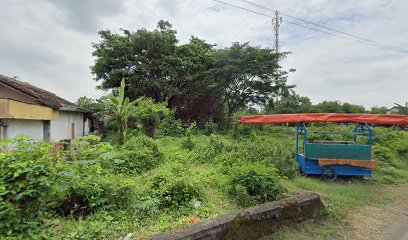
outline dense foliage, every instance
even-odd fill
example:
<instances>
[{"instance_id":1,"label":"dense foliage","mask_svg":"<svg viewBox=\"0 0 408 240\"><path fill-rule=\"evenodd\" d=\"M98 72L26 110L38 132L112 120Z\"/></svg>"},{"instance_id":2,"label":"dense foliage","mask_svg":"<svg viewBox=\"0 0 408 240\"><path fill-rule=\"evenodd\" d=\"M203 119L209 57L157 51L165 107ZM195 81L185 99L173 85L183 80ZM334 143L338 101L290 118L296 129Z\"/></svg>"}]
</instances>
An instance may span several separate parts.
<instances>
[{"instance_id":1,"label":"dense foliage","mask_svg":"<svg viewBox=\"0 0 408 240\"><path fill-rule=\"evenodd\" d=\"M306 112L359 113L370 112L361 106L337 101L326 101L313 105L309 98L297 94L287 82L287 74L278 63L287 54L276 54L271 49L236 43L229 47L219 49L193 36L188 43L179 45L176 32L168 22L160 21L156 30L139 29L135 33L124 29L122 35L106 30L100 32L101 41L94 44L96 60L92 70L102 89L112 89L112 93L96 100L84 97L78 99L78 104L106 122L105 138L91 135L73 140L69 150L64 150L49 143L22 137L0 140L0 237L10 239L117 239L131 232L143 237L191 223L189 219L206 219L245 207L278 199L303 190L322 191L303 183L319 180L301 177L295 159L295 129L291 126L255 126L231 124L234 116L268 113L299 113ZM373 178L363 184L394 184L408 181L408 169L405 161L408 157L408 133L397 129L375 127L373 154L378 163L378 169ZM311 132L352 130L352 126L320 123L308 126ZM351 135L325 135L320 139L334 141L350 141ZM336 213L329 198L326 212L330 217ZM386 113L388 109L381 107L373 107L371 113ZM396 104L395 112L406 114L406 107ZM293 190L293 182L300 182L301 188ZM316 134L309 134L309 141L319 138ZM343 197L342 201L354 202ZM324 185L329 188L336 185Z\"/></svg>"},{"instance_id":2,"label":"dense foliage","mask_svg":"<svg viewBox=\"0 0 408 240\"><path fill-rule=\"evenodd\" d=\"M137 136L139 137L134 137L125 142L117 151L114 158L115 163L113 169L118 172L133 174L140 173L144 171L149 170L157 166L163 159L162 155L158 148L157 144L151 139L145 136Z\"/></svg>"},{"instance_id":3,"label":"dense foliage","mask_svg":"<svg viewBox=\"0 0 408 240\"><path fill-rule=\"evenodd\" d=\"M220 132L210 123L207 129L199 129L193 126L188 129L180 129L180 133L174 136L160 136L155 139L142 135L131 136L119 147L94 136L74 140L71 151L64 151L53 148L51 144L26 138L19 138L12 140L2 140L1 144L13 147L0 153L1 188L0 217L1 222L0 235L5 236L23 238L82 239L116 238L134 231L143 236L189 223L189 216L204 219L248 206L285 197L291 192L287 187L293 181L302 181L294 157L294 132L292 127L236 125L227 132ZM403 131L397 131L390 128L375 128L373 154L378 163L378 169L372 181L384 184L403 182L408 179L408 170L402 159L406 159L408 152L408 134ZM313 125L309 126L310 130L345 131L334 123L325 126ZM337 135L329 140L348 140Z\"/></svg>"},{"instance_id":4,"label":"dense foliage","mask_svg":"<svg viewBox=\"0 0 408 240\"><path fill-rule=\"evenodd\" d=\"M0 236L9 235L30 231L30 228L34 228L41 222L41 218L45 216L42 210L48 204L46 200L51 191L54 184L53 180L54 174L52 166L52 160L55 160L55 155L51 153L51 145L44 142L36 142L24 137L14 139L13 146L13 150L0 151ZM2 146L11 142L3 140Z\"/></svg>"},{"instance_id":5,"label":"dense foliage","mask_svg":"<svg viewBox=\"0 0 408 240\"><path fill-rule=\"evenodd\" d=\"M94 45L95 50L92 55L96 57L95 63L91 68L96 77L96 81L101 81L100 88L105 89L116 89L120 84L121 79L125 78L127 82L127 96L132 100L144 96L152 99L156 102L168 101L169 107L175 108L176 116L184 122L190 123L194 121L201 125L210 120L219 122L223 119L224 105L227 109L227 117L231 117L238 109L243 108L250 104L265 104L268 99L284 95L292 86L287 86L287 72L281 69L278 60L283 58L287 54L276 54L272 49L250 46L248 42L243 44L235 43L230 47L218 49L202 40L193 36L187 44L179 45L177 40L176 33L171 24L165 21L159 21L156 29L152 31L140 29L135 32L123 30L123 34L117 34L107 30L99 32L102 40Z\"/></svg>"}]
</instances>

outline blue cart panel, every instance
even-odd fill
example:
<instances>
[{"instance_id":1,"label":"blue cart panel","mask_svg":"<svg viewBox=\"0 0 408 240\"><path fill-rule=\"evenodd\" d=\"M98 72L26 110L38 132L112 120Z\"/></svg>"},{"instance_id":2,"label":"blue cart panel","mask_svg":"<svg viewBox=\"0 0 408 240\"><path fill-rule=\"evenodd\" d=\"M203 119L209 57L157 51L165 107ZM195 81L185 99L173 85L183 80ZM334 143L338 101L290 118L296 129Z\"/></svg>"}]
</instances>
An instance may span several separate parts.
<instances>
[{"instance_id":1,"label":"blue cart panel","mask_svg":"<svg viewBox=\"0 0 408 240\"><path fill-rule=\"evenodd\" d=\"M372 156L371 152L372 136L372 128L366 124L357 124L353 133L322 132L321 134L354 134L354 142L331 142L325 141L324 143L318 142L308 142L307 139L308 132L304 123L300 123L297 129L296 142L296 160L302 172L306 174L315 175L326 175L328 170L331 175L354 176L372 176L372 169L367 167L354 166L346 164L338 164L319 166L319 159L333 159L337 164L338 160L353 160L370 161ZM364 144L362 145L357 143L357 137L368 137L368 144ZM304 136L301 143L300 140L300 136ZM303 148L298 147L300 142ZM301 148L303 152L299 152Z\"/></svg>"}]
</instances>

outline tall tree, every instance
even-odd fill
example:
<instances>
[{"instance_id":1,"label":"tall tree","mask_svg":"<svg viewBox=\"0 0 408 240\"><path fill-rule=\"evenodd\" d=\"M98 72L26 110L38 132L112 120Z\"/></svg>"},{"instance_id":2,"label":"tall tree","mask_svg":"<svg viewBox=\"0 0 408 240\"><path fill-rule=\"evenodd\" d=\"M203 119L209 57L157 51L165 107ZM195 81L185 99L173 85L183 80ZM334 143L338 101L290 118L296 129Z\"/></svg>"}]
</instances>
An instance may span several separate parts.
<instances>
[{"instance_id":1,"label":"tall tree","mask_svg":"<svg viewBox=\"0 0 408 240\"><path fill-rule=\"evenodd\" d=\"M207 77L208 72L213 64L214 45L209 44L205 41L196 37L192 37L189 42L177 48L177 54L180 59L182 59L182 71L179 71L179 78L183 80L177 81L178 92L169 98L169 105L176 108L176 117L190 123L194 121L201 125L210 120L213 120L218 122L222 119L223 111L222 95L218 88L216 87L214 79Z\"/></svg>"},{"instance_id":2,"label":"tall tree","mask_svg":"<svg viewBox=\"0 0 408 240\"><path fill-rule=\"evenodd\" d=\"M91 68L96 80L102 83L98 86L103 89L109 89L118 87L122 78L126 78L126 94L131 100L135 100L142 96L154 99L156 103L169 100L169 106L176 109L176 116L186 122L196 121L201 123L210 119L219 120L223 110L220 93L214 91L212 79L204 77L212 64L213 45L193 36L187 44L177 45L176 31L172 29L171 24L165 21L159 21L157 29L150 31L141 28L134 33L124 29L122 34L116 34L106 30L100 32L101 41L93 45L95 50L93 54L96 58L95 64Z\"/></svg>"},{"instance_id":3,"label":"tall tree","mask_svg":"<svg viewBox=\"0 0 408 240\"><path fill-rule=\"evenodd\" d=\"M178 41L176 37L176 31L172 29L172 25L166 21L158 21L157 29L150 31L144 29L140 29L135 32L131 32L127 30L123 30L123 34L119 34L113 33L109 30L100 31L99 33L102 40L98 43L93 44L94 49L93 56L97 58L91 69L97 81L102 81L99 87L103 89L111 89L119 86L122 78L125 78L127 83L127 96L134 100L141 96L146 96L154 99L158 102L164 100L173 91L172 84L177 77L177 71L181 60L175 55L176 45Z\"/></svg>"},{"instance_id":4,"label":"tall tree","mask_svg":"<svg viewBox=\"0 0 408 240\"><path fill-rule=\"evenodd\" d=\"M210 72L210 76L215 78L219 87L222 91L227 111L228 118L232 117L233 113L249 104L257 104L262 105L272 98L284 94L288 94L289 90L295 86L288 86L286 81L287 72L282 71L279 61L286 54L276 54L272 49L257 47L253 47L246 43L241 44L236 42L230 47L218 50L214 55L214 64Z\"/></svg>"}]
</instances>

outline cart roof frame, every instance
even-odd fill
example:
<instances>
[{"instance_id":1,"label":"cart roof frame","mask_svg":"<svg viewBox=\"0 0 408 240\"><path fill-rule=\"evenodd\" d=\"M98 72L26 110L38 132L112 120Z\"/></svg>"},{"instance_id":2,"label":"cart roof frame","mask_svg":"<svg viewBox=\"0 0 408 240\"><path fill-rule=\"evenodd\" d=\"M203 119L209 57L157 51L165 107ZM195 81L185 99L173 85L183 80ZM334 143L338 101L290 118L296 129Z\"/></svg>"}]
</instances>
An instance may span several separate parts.
<instances>
[{"instance_id":1,"label":"cart roof frame","mask_svg":"<svg viewBox=\"0 0 408 240\"><path fill-rule=\"evenodd\" d=\"M304 113L300 114L274 114L268 115L248 116L244 116L240 118L240 124L273 124L294 123L321 122L346 123L361 123L370 124L387 125L391 125L408 126L408 115L382 114L352 114L340 113L342 114L334 113Z\"/></svg>"}]
</instances>

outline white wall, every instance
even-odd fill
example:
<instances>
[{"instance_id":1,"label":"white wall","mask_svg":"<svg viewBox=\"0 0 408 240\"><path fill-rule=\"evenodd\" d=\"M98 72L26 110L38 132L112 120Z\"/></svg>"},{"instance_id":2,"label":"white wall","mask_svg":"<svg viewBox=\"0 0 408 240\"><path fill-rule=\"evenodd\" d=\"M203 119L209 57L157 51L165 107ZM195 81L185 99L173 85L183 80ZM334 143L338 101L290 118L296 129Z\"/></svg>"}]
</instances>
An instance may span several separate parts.
<instances>
[{"instance_id":1,"label":"white wall","mask_svg":"<svg viewBox=\"0 0 408 240\"><path fill-rule=\"evenodd\" d=\"M7 122L7 126L5 129L5 138L11 138L15 137L19 135L28 135L34 139L39 140L43 140L43 121L41 120L29 120L13 119L9 119L5 122Z\"/></svg>"},{"instance_id":2,"label":"white wall","mask_svg":"<svg viewBox=\"0 0 408 240\"><path fill-rule=\"evenodd\" d=\"M74 123L75 124L74 137L78 137L83 136L89 134L90 126L90 122L88 118L84 124L83 113L78 112L60 111L59 116L61 117L57 120L50 120L50 142L57 142L61 140L70 139L71 137L71 124ZM5 129L4 138L12 138L18 135L28 135L34 139L39 140L44 140L44 126L42 120L33 120L11 119L6 119L7 125Z\"/></svg>"},{"instance_id":3,"label":"white wall","mask_svg":"<svg viewBox=\"0 0 408 240\"><path fill-rule=\"evenodd\" d=\"M55 142L66 139L70 139L71 137L71 124L74 123L75 125L75 132L74 130L75 137L84 136L83 125L84 123L83 118L83 114L78 112L63 111L59 111L59 119L57 120L52 120L50 123L50 138L51 142Z\"/></svg>"}]
</instances>

